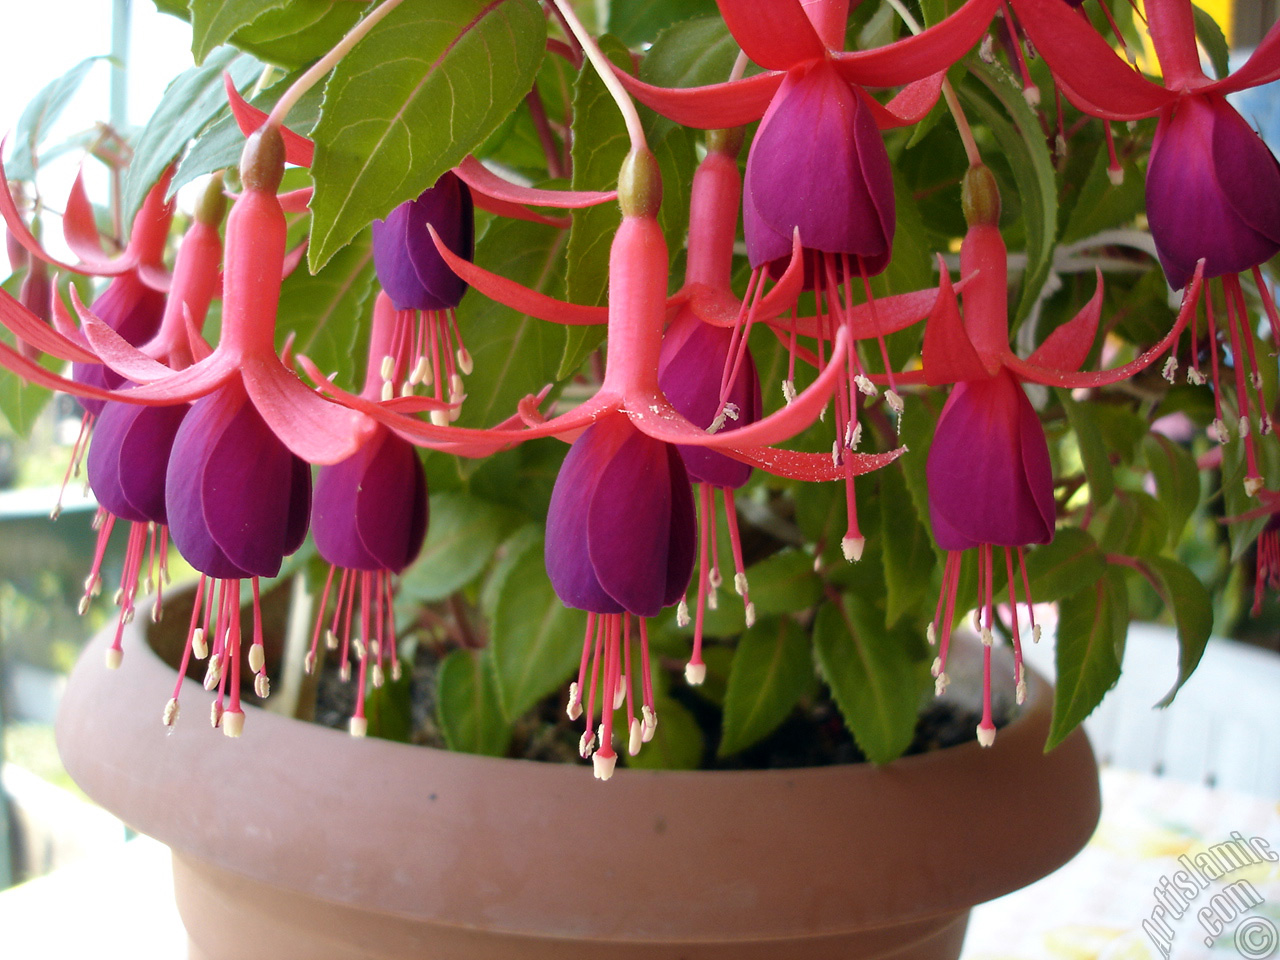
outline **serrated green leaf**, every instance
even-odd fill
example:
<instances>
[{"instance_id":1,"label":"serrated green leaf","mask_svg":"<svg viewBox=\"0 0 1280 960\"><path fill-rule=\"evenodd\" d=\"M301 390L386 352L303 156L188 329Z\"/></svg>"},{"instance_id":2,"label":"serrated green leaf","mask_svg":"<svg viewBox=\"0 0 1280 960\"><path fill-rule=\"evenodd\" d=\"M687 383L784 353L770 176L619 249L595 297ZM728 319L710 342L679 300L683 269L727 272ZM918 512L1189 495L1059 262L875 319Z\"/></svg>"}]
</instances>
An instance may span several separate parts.
<instances>
[{"instance_id":1,"label":"serrated green leaf","mask_svg":"<svg viewBox=\"0 0 1280 960\"><path fill-rule=\"evenodd\" d=\"M329 261L321 271L313 275L302 269L296 270L283 282L278 313L277 336L282 337L294 334L294 353L309 356L325 373L336 372L338 383L359 385L372 315L375 274L373 263L371 233L366 231Z\"/></svg>"},{"instance_id":2,"label":"serrated green leaf","mask_svg":"<svg viewBox=\"0 0 1280 960\"><path fill-rule=\"evenodd\" d=\"M1122 646L1128 620L1127 595L1121 573L1110 569L1092 584L1062 600L1056 638L1056 681L1053 717L1045 751L1057 745L1087 717L1120 677L1120 660L1116 651Z\"/></svg>"},{"instance_id":3,"label":"serrated green leaf","mask_svg":"<svg viewBox=\"0 0 1280 960\"><path fill-rule=\"evenodd\" d=\"M1157 492L1169 518L1168 541L1170 547L1175 547L1181 540L1183 531L1199 500L1200 486L1199 471L1191 452L1163 435L1152 433L1143 438L1143 446L1146 464L1155 480Z\"/></svg>"},{"instance_id":4,"label":"serrated green leaf","mask_svg":"<svg viewBox=\"0 0 1280 960\"><path fill-rule=\"evenodd\" d=\"M538 539L527 544L505 578L505 585L496 602L492 625L491 648L500 702L505 716L513 722L544 697L565 684L579 663L587 617L583 611L566 608L556 595L545 573L542 540Z\"/></svg>"},{"instance_id":5,"label":"serrated green leaf","mask_svg":"<svg viewBox=\"0 0 1280 960\"><path fill-rule=\"evenodd\" d=\"M192 35L192 55L198 66L213 49L229 41L237 31L251 24L267 12L284 6L289 0L190 0Z\"/></svg>"},{"instance_id":6,"label":"serrated green leaf","mask_svg":"<svg viewBox=\"0 0 1280 960\"><path fill-rule=\"evenodd\" d=\"M440 666L437 683L437 717L449 749L461 752L498 756L505 754L513 732L502 715L487 651L457 650L448 655Z\"/></svg>"},{"instance_id":7,"label":"serrated green leaf","mask_svg":"<svg viewBox=\"0 0 1280 960\"><path fill-rule=\"evenodd\" d=\"M503 532L503 519L500 509L485 501L458 492L443 492L430 496L429 530L421 555L402 577L400 589L402 594L420 601L431 601L444 599L474 579L486 565Z\"/></svg>"},{"instance_id":8,"label":"serrated green leaf","mask_svg":"<svg viewBox=\"0 0 1280 960\"><path fill-rule=\"evenodd\" d=\"M1066 412L1068 420L1077 441L1089 489L1090 501L1097 507L1105 506L1114 492L1114 477L1107 449L1097 426L1092 417L1090 406L1078 403L1071 398L1069 391L1059 389L1054 392Z\"/></svg>"},{"instance_id":9,"label":"serrated green leaf","mask_svg":"<svg viewBox=\"0 0 1280 960\"><path fill-rule=\"evenodd\" d=\"M1229 72L1229 45L1222 29L1212 15L1197 5L1193 5L1195 33L1197 38L1207 54L1213 67L1216 78L1220 80L1226 78Z\"/></svg>"},{"instance_id":10,"label":"serrated green leaf","mask_svg":"<svg viewBox=\"0 0 1280 960\"><path fill-rule=\"evenodd\" d=\"M1096 581L1106 572L1105 559L1093 537L1088 533L1075 527L1065 527L1057 530L1053 543L1037 547L1027 555L1026 564L1033 599L1035 603L1053 602L1069 595L1077 593Z\"/></svg>"},{"instance_id":11,"label":"serrated green leaf","mask_svg":"<svg viewBox=\"0 0 1280 960\"><path fill-rule=\"evenodd\" d=\"M518 401L556 379L568 328L529 317L470 290L456 310L459 327L474 364L474 372L463 381L467 396L457 425L487 427L514 415ZM527 221L504 219L494 221L476 245L476 262L487 269L549 296L564 297L563 254L567 238L564 230Z\"/></svg>"},{"instance_id":12,"label":"serrated green leaf","mask_svg":"<svg viewBox=\"0 0 1280 960\"><path fill-rule=\"evenodd\" d=\"M25 108L12 135L12 155L6 166L6 174L10 180L28 180L35 176L38 148L84 80L96 61L107 58L97 56L87 58L41 89Z\"/></svg>"},{"instance_id":13,"label":"serrated green leaf","mask_svg":"<svg viewBox=\"0 0 1280 960\"><path fill-rule=\"evenodd\" d=\"M1206 588L1190 569L1173 559L1162 557L1150 557L1143 561L1160 582L1162 599L1173 611L1179 644L1179 672L1174 686L1156 705L1165 708L1172 703L1177 692L1192 674L1200 661L1213 628L1213 609L1212 598Z\"/></svg>"},{"instance_id":14,"label":"serrated green leaf","mask_svg":"<svg viewBox=\"0 0 1280 960\"><path fill-rule=\"evenodd\" d=\"M883 614L860 597L845 593L842 604L830 603L821 607L814 627L813 642L817 663L860 749L872 763L883 764L899 757L911 743L915 728L918 695L925 675L920 654L920 641L910 632L885 630Z\"/></svg>"},{"instance_id":15,"label":"serrated green leaf","mask_svg":"<svg viewBox=\"0 0 1280 960\"><path fill-rule=\"evenodd\" d=\"M745 749L771 733L789 714L802 694L812 681L813 671L808 639L795 622L786 617L764 619L744 634L734 650L724 705L722 734L718 754L724 757Z\"/></svg>"},{"instance_id":16,"label":"serrated green leaf","mask_svg":"<svg viewBox=\"0 0 1280 960\"><path fill-rule=\"evenodd\" d=\"M650 52L657 47L656 38L682 24L678 22L694 18L718 17L714 0L627 0L610 4L607 31L618 37L630 47L638 47L651 41L654 45Z\"/></svg>"},{"instance_id":17,"label":"serrated green leaf","mask_svg":"<svg viewBox=\"0 0 1280 960\"><path fill-rule=\"evenodd\" d=\"M660 693L655 695L655 711L658 718L658 725L653 739L644 745L637 755L626 757L626 766L638 769L697 769L701 764L705 747L702 731L694 717L682 704ZM614 728L625 737L625 725ZM619 720L626 715L618 713Z\"/></svg>"},{"instance_id":18,"label":"serrated green leaf","mask_svg":"<svg viewBox=\"0 0 1280 960\"><path fill-rule=\"evenodd\" d=\"M1138 557L1144 557L1156 555L1164 548L1169 531L1168 514L1159 501L1142 491L1123 491L1112 503L1098 544L1105 553L1116 553Z\"/></svg>"},{"instance_id":19,"label":"serrated green leaf","mask_svg":"<svg viewBox=\"0 0 1280 960\"><path fill-rule=\"evenodd\" d=\"M1027 263L1015 319L1019 320L1027 315L1038 297L1050 267L1054 241L1058 230L1057 189L1052 162L1038 116L1027 104L1020 88L980 61L973 61L969 68L987 87L1004 108L1003 113L984 97L971 93L967 96L965 106L972 109L975 116L988 126L1009 162L1018 188L1027 241Z\"/></svg>"},{"instance_id":20,"label":"serrated green leaf","mask_svg":"<svg viewBox=\"0 0 1280 960\"><path fill-rule=\"evenodd\" d=\"M812 558L799 549L787 549L774 554L755 564L747 571L750 598L758 614L765 615L797 612L813 606L822 596L822 583L814 573Z\"/></svg>"},{"instance_id":21,"label":"serrated green leaf","mask_svg":"<svg viewBox=\"0 0 1280 960\"><path fill-rule=\"evenodd\" d=\"M898 623L902 616L919 605L929 593L935 564L933 545L928 533L920 522L900 468L894 463L879 471L881 524L881 552L886 588L886 624L891 627Z\"/></svg>"},{"instance_id":22,"label":"serrated green leaf","mask_svg":"<svg viewBox=\"0 0 1280 960\"><path fill-rule=\"evenodd\" d=\"M219 112L216 119L202 132L180 162L170 188L171 193L200 176L236 166L244 146L245 138L229 108L225 106ZM302 135L309 135L319 118L324 88L316 86L307 91L289 111L288 128ZM268 113L279 98L301 74L295 73L283 77L264 90L249 99L252 105Z\"/></svg>"},{"instance_id":23,"label":"serrated green leaf","mask_svg":"<svg viewBox=\"0 0 1280 960\"><path fill-rule=\"evenodd\" d=\"M185 151L189 142L208 126L227 104L222 72L229 72L237 89L243 90L262 71L262 64L254 58L231 47L222 47L210 54L201 66L188 69L169 84L158 106L139 136L125 180L123 207L126 223L131 221L148 191L167 167Z\"/></svg>"},{"instance_id":24,"label":"serrated green leaf","mask_svg":"<svg viewBox=\"0 0 1280 960\"><path fill-rule=\"evenodd\" d=\"M312 243L307 254L314 271L374 219L385 217L398 203L415 198L484 141L517 106L531 87L545 51L546 20L536 0L434 0L430 4L406 3L392 11L341 61L328 82L321 119L312 133L315 143Z\"/></svg>"},{"instance_id":25,"label":"serrated green leaf","mask_svg":"<svg viewBox=\"0 0 1280 960\"><path fill-rule=\"evenodd\" d=\"M327 0L289 0L284 6L265 12L250 25L238 31L233 39L235 45L267 62L292 70L308 65L332 49L360 18L368 4Z\"/></svg>"},{"instance_id":26,"label":"serrated green leaf","mask_svg":"<svg viewBox=\"0 0 1280 960\"><path fill-rule=\"evenodd\" d=\"M678 3L681 9L680 16L692 18L673 23L660 32L641 64L639 77L647 83L666 88L692 87L720 83L728 79L739 49L723 20L712 7L710 17L697 10L698 5L680 0L665 0L668 5ZM655 144L677 126L661 117L650 113L653 119L646 127L646 133ZM636 42L621 31L614 31L627 45L634 46ZM621 6L638 9L646 4L629 2ZM611 23L624 18L616 14L611 16ZM656 4L664 0L652 0Z\"/></svg>"},{"instance_id":27,"label":"serrated green leaf","mask_svg":"<svg viewBox=\"0 0 1280 960\"><path fill-rule=\"evenodd\" d=\"M1124 178L1119 185L1112 182L1110 175L1110 155L1105 144L1099 144L1091 167L1082 184L1071 208L1060 242L1064 244L1074 243L1094 235L1101 231L1129 223L1144 208L1144 186L1142 174L1131 161L1122 167Z\"/></svg>"}]
</instances>

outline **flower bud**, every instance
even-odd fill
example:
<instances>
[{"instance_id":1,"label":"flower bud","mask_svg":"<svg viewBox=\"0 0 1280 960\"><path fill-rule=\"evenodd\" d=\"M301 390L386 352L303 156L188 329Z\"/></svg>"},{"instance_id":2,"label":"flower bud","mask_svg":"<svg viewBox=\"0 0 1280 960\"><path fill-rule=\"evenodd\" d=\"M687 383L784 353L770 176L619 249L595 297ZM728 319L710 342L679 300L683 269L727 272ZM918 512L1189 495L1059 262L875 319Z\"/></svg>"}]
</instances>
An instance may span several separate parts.
<instances>
[{"instance_id":1,"label":"flower bud","mask_svg":"<svg viewBox=\"0 0 1280 960\"><path fill-rule=\"evenodd\" d=\"M282 135L277 127L268 124L250 135L242 152L240 163L240 171L242 182L247 190L269 193L276 193L283 177L285 161L285 149Z\"/></svg>"},{"instance_id":2,"label":"flower bud","mask_svg":"<svg viewBox=\"0 0 1280 960\"><path fill-rule=\"evenodd\" d=\"M662 200L662 187L661 176L656 159L648 150L639 151L633 150L625 158L619 173L618 184L618 199L624 217L656 216Z\"/></svg>"},{"instance_id":3,"label":"flower bud","mask_svg":"<svg viewBox=\"0 0 1280 960\"><path fill-rule=\"evenodd\" d=\"M1001 202L998 185L990 169L983 164L969 168L962 181L962 209L968 226L997 226L1000 214Z\"/></svg>"}]
</instances>

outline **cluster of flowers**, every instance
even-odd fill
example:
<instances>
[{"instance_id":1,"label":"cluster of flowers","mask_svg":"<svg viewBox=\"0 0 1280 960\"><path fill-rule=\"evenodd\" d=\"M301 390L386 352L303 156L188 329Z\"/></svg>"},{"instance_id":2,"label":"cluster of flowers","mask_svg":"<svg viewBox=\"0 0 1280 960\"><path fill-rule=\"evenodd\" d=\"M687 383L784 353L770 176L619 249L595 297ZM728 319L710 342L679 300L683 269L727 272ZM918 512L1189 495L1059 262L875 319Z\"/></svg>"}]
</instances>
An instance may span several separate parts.
<instances>
[{"instance_id":1,"label":"cluster of flowers","mask_svg":"<svg viewBox=\"0 0 1280 960\"><path fill-rule=\"evenodd\" d=\"M547 520L546 570L563 603L589 612L579 675L569 694L568 715L587 718L580 749L606 780L615 767L614 712L624 708L633 755L657 727L645 621L671 605L696 631L686 679L702 682L702 617L717 588L714 499L722 499L747 623L754 619L733 498L755 467L803 481L844 481L847 493L846 559L863 554L853 482L906 452L860 453L860 407L877 397L900 418L903 386L952 387L926 459L932 530L947 558L930 640L940 644L934 672L941 693L958 598L962 554L978 553L977 625L987 648L982 744L995 740L990 688L997 563L1004 567L1010 608L1031 604L1023 549L1053 540L1057 516L1048 444L1023 383L1092 388L1128 378L1164 357L1170 379L1182 330L1191 327L1189 380L1203 382L1195 336L1203 302L1219 441L1236 432L1246 445L1248 493L1268 498L1255 447L1269 431L1239 274L1251 271L1278 344L1280 319L1258 266L1280 250L1280 165L1224 95L1280 76L1280 36L1275 31L1235 76L1211 82L1200 69L1190 0L1147 0L1147 22L1165 81L1157 86L1119 58L1078 9L1060 0L1012 0L1012 13L1072 104L1106 122L1160 116L1147 175L1147 213L1161 263L1184 304L1170 332L1129 364L1099 372L1080 372L1098 334L1103 290L1023 360L1010 349L1006 248L999 229L1000 194L971 142L958 294L944 265L938 288L875 299L869 281L889 265L895 226L893 179L881 129L920 122L946 90L946 71L987 34L999 0L970 0L936 26L876 51L843 52L848 0L719 1L723 17L742 50L764 72L709 87L667 91L618 74L629 93L676 122L712 131L693 185L685 285L668 297L668 251L656 217L663 192L654 157L635 135L615 193L624 216L612 242L607 309L556 302L471 264L473 202L510 215L523 203L575 207L612 201L615 195L524 190L501 182L472 159L373 226L379 284L364 390L350 394L299 356L309 387L275 347L276 304L287 269L285 210L302 210L308 197L277 193L286 162L309 164L311 144L237 101L235 111L248 136L222 248L223 186L213 183L167 275L161 259L171 211L159 182L138 215L128 251L111 261L91 248L92 223L77 184L65 226L80 262L59 266L114 278L90 308L76 301L77 325L54 296L51 325L27 304L0 296L0 320L29 347L75 363L70 379L51 374L22 349L0 348L0 363L22 376L83 398L89 481L100 503L103 543L118 519L129 522L128 564L118 597L122 624L131 617L139 580L171 542L202 575L186 656L208 657L215 726L239 734L242 651L260 696L268 692L259 619L247 645L240 635L240 583L273 576L310 528L320 555L332 565L309 663L322 637L359 661L360 690L399 670L390 604L394 578L418 555L427 525L426 481L414 446L479 457L533 437L556 436L573 444L557 478ZM531 396L509 421L484 430L452 427L472 364L452 313L468 287L552 323L608 323L607 366L593 397L549 420ZM764 417L760 382L747 342L754 323L768 324L791 351L785 408ZM775 448L814 422L833 401L835 438L829 456ZM885 336L925 320L919 368L896 371L889 362ZM730 288L739 205L752 275L740 300ZM11 232L33 256L47 259L1 182L0 204ZM223 325L215 348L199 335L209 301L221 292ZM1219 380L1220 352L1229 348L1236 374L1234 398ZM761 120L740 177L741 125ZM1018 616L1012 616L1016 689L1023 693ZM1225 325L1203 294L1215 280L1226 308ZM797 360L817 369L808 389L794 389ZM882 363L869 368L855 344L874 340ZM795 316L801 291L813 291L814 316ZM885 105L865 88L903 87ZM362 698L351 729L364 732ZM697 570L694 611L685 599ZM164 722L177 718L176 689ZM96 565L86 595L100 588Z\"/></svg>"}]
</instances>

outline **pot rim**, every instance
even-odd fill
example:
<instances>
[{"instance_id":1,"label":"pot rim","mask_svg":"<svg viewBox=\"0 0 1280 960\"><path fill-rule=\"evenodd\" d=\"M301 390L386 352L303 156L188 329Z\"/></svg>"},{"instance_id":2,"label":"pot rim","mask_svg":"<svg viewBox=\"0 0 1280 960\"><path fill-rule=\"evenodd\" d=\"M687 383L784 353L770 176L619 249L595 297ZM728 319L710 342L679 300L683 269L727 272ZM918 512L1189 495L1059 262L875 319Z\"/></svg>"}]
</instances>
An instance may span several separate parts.
<instances>
[{"instance_id":1,"label":"pot rim","mask_svg":"<svg viewBox=\"0 0 1280 960\"><path fill-rule=\"evenodd\" d=\"M718 771L618 770L608 784L595 781L585 766L485 757L350 735L246 706L243 743L186 722L169 731L157 720L175 673L145 642L141 617L125 628L123 668L112 672L101 667L114 625L93 640L73 670L56 729L67 770L90 796L140 830L191 856L262 882L329 900L452 926L495 929L515 934L635 940L777 939L838 934L953 913L1025 885L1068 861L1092 835L1100 809L1096 764L1083 729L1046 754L1041 750L1051 721L1052 690L1042 678L1028 669L1028 700L989 749L972 742L875 767L867 763L804 768ZM189 677L181 688L188 705L206 693Z\"/></svg>"}]
</instances>

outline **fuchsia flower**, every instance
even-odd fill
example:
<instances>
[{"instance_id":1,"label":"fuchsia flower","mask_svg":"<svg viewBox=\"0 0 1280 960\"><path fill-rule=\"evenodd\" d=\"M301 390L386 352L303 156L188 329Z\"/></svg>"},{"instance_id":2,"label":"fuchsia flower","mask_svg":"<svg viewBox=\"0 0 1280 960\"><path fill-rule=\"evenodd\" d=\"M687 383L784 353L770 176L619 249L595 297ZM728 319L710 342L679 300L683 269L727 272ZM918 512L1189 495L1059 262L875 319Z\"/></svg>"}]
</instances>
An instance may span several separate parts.
<instances>
[{"instance_id":1,"label":"fuchsia flower","mask_svg":"<svg viewBox=\"0 0 1280 960\"><path fill-rule=\"evenodd\" d=\"M349 651L353 645L360 664L355 712L350 722L351 733L362 736L367 730L364 706L367 673L376 689L382 686L388 658L393 680L400 676L392 603L393 578L411 564L422 548L428 525L427 485L422 464L414 447L379 423L365 443L348 459L318 470L310 529L319 555L331 565L322 596L306 665L309 673L314 669L335 575L342 568L325 642L333 650L341 643L341 675L350 677ZM363 396L372 400L383 394L386 379L405 379L411 343L399 337L402 320L385 293L376 302ZM359 635L351 637L352 612L357 592L360 599Z\"/></svg>"},{"instance_id":2,"label":"fuchsia flower","mask_svg":"<svg viewBox=\"0 0 1280 960\"><path fill-rule=\"evenodd\" d=\"M941 644L932 668L939 695L947 687L946 665L964 550L978 548L978 623L984 644L984 709L977 736L984 746L995 742L991 706L991 658L995 601L993 590L996 548L1003 548L1014 652L1017 702L1025 698L1015 570L1021 575L1022 599L1030 613L1033 607L1022 548L1052 541L1056 520L1051 464L1042 425L1020 385L1027 381L1062 387L1096 387L1124 380L1151 364L1173 343L1193 312L1202 276L1195 272L1173 331L1130 364L1096 373L1075 373L1087 357L1097 332L1102 304L1101 274L1094 297L1075 317L1052 332L1025 362L1010 350L1007 305L1007 251L998 227L1000 201L994 179L985 167L970 168L964 182L965 212L969 227L961 249L961 274L968 277L962 319L945 265L939 302L927 325L923 349L923 374L929 385L956 384L939 418L926 465L931 520L936 544L947 552L942 589L927 637ZM1033 639L1040 634L1031 613Z\"/></svg>"},{"instance_id":3,"label":"fuchsia flower","mask_svg":"<svg viewBox=\"0 0 1280 960\"><path fill-rule=\"evenodd\" d=\"M745 231L753 286L760 287L763 270L777 274L796 234L804 252L805 283L814 288L819 308L817 363L821 369L837 359L824 357L823 342L841 329L853 332L851 285L860 276L889 388L884 400L898 416L904 410L886 348L867 278L884 270L891 256L895 218L892 171L879 130L919 122L936 102L947 69L984 34L999 0L969 0L946 20L919 34L873 51L843 52L848 2L784 0L762 7L742 0L720 0L721 15L746 55L769 72L750 78L698 88L669 90L653 87L620 73L621 81L638 99L679 123L702 128L731 127L763 117L748 157L743 205ZM859 398L879 393L856 350L848 350L837 386L834 457L842 463L860 441ZM842 544L847 559L858 559L865 542L858 525L852 471L845 474L848 526ZM863 88L902 86L907 87L885 106L872 99Z\"/></svg>"},{"instance_id":4,"label":"fuchsia flower","mask_svg":"<svg viewBox=\"0 0 1280 960\"><path fill-rule=\"evenodd\" d=\"M397 331L392 343L405 342L413 352L413 361L402 389L409 390L420 382L434 388L435 399L455 405L452 411L439 410L435 415L437 424L455 417L463 396L461 376L471 372L472 362L463 342L454 311L468 287L438 255L427 226L432 226L451 250L470 261L474 247L474 215L470 187L449 170L415 200L400 204L383 220L375 220L372 228L374 262L381 285L398 312ZM389 400L395 384L385 377L382 397Z\"/></svg>"},{"instance_id":5,"label":"fuchsia flower","mask_svg":"<svg viewBox=\"0 0 1280 960\"><path fill-rule=\"evenodd\" d=\"M1271 433L1239 272L1252 270L1275 340L1280 343L1280 316L1257 267L1280 250L1280 166L1265 144L1225 98L1226 94L1280 79L1280 27L1273 28L1241 69L1221 80L1211 82L1200 66L1191 0L1151 0L1146 7L1147 27L1163 73L1163 85L1150 82L1126 64L1079 14L1055 0L1013 0L1020 20L1072 103L1087 113L1113 121L1160 117L1146 178L1147 217L1163 269L1172 288L1186 287L1202 259L1205 279L1220 278L1227 317L1214 318L1212 297L1205 300L1215 411L1212 435L1222 443L1229 439L1219 375L1218 321L1224 319L1235 367L1237 415L1234 425L1245 442L1247 465L1245 487L1252 496L1263 488L1250 422L1256 418L1260 434ZM1202 384L1194 323L1188 381ZM1171 380L1177 365L1171 362L1164 371Z\"/></svg>"}]
</instances>

